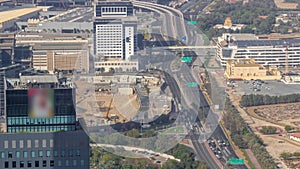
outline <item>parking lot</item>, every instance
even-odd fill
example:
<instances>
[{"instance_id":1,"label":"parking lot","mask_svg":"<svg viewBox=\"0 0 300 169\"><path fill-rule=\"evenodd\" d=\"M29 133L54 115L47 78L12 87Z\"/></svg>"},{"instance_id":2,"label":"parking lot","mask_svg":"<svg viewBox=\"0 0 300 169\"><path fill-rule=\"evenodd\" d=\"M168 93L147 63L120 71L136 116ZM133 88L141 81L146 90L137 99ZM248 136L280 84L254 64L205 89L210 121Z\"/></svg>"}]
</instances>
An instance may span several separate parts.
<instances>
[{"instance_id":1,"label":"parking lot","mask_svg":"<svg viewBox=\"0 0 300 169\"><path fill-rule=\"evenodd\" d=\"M263 81L259 80L253 81L238 81L233 83L235 84L233 88L237 94L245 94L247 95L252 94L258 94L275 96L286 95L300 93L300 84L286 84L280 81Z\"/></svg>"}]
</instances>

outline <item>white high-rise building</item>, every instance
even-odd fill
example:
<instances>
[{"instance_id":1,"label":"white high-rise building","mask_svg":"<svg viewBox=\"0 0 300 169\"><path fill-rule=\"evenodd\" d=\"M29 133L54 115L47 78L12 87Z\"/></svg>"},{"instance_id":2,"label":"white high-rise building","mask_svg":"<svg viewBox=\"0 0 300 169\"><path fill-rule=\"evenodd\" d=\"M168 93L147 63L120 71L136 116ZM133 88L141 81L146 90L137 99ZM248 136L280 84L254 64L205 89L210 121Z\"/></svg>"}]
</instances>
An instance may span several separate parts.
<instances>
[{"instance_id":1,"label":"white high-rise building","mask_svg":"<svg viewBox=\"0 0 300 169\"><path fill-rule=\"evenodd\" d=\"M94 52L96 56L100 56L107 60L128 60L135 53L136 49L137 20L135 16L133 16L133 6L131 2L117 1L101 1L95 5L94 22Z\"/></svg>"}]
</instances>

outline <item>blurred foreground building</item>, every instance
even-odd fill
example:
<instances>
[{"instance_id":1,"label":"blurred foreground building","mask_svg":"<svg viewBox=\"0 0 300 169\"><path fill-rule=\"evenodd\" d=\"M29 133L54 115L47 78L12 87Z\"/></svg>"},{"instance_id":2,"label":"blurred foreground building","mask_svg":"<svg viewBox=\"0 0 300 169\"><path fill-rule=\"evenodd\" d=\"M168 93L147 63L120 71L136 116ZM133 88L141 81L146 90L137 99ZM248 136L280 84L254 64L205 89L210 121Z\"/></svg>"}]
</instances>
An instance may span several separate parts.
<instances>
[{"instance_id":1,"label":"blurred foreground building","mask_svg":"<svg viewBox=\"0 0 300 169\"><path fill-rule=\"evenodd\" d=\"M62 81L55 76L51 75L36 75L32 76L22 76L19 78L8 78L5 80L6 86L5 98L6 126L7 133L0 134L0 168L30 168L63 169L69 168L76 169L89 169L89 138L76 120L75 104L75 100L73 96L75 94L75 90L70 82Z\"/></svg>"}]
</instances>

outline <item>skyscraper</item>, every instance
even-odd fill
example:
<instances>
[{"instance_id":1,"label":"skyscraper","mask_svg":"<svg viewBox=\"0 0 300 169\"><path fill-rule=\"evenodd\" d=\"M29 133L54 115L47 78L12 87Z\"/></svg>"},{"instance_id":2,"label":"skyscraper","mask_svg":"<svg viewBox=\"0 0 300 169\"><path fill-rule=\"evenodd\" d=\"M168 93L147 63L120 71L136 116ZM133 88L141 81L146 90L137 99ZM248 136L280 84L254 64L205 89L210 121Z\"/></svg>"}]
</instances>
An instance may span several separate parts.
<instances>
[{"instance_id":1,"label":"skyscraper","mask_svg":"<svg viewBox=\"0 0 300 169\"><path fill-rule=\"evenodd\" d=\"M76 121L75 102L74 98L75 90L70 82L65 81L61 79L57 79L55 75L32 75L30 76L21 76L20 79L6 79L5 105L6 117L6 127L7 133L0 134L0 168L29 168L64 169L68 168L77 169L89 169L89 138L82 128L78 121Z\"/></svg>"},{"instance_id":2,"label":"skyscraper","mask_svg":"<svg viewBox=\"0 0 300 169\"><path fill-rule=\"evenodd\" d=\"M131 2L117 1L100 1L95 5L94 20L94 51L95 55L100 56L105 59L122 60L127 60L133 55L136 50L136 46L137 22L135 15L134 17L133 5Z\"/></svg>"}]
</instances>

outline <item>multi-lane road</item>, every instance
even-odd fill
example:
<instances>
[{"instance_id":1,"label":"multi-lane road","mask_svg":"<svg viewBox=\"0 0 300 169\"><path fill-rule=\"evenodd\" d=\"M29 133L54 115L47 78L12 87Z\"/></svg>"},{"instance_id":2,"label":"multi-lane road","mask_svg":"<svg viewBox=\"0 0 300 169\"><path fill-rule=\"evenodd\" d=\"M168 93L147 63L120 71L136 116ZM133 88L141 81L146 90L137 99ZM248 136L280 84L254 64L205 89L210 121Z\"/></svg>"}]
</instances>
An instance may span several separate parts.
<instances>
[{"instance_id":1,"label":"multi-lane road","mask_svg":"<svg viewBox=\"0 0 300 169\"><path fill-rule=\"evenodd\" d=\"M171 72L171 61L165 58L156 58L152 55L150 63L161 63L158 68L166 71L166 80L173 94L174 99L177 100L177 104L185 104L187 108L195 102L197 106L198 99L199 97L200 107L210 107L199 87L199 92L195 92L187 90L181 95L183 89L176 84L183 84L189 82L195 81L193 76L190 70L182 70L178 72ZM193 43L193 45L203 45L203 36L193 32L186 32L186 25L184 21L182 13L179 10L161 5L150 3L149 2L133 1L133 2L136 7L143 8L156 12L159 11L160 15L163 13L164 21L166 21L165 26L167 31L167 35L178 39L183 36L186 36L190 43ZM210 133L207 135L202 135L199 133L190 132L188 136L192 141L198 157L208 163L209 167L215 169L223 167L216 159L216 158L203 142L205 138L206 140L212 134L214 135L212 136L226 140L226 138L222 130L219 125L213 124L213 129L217 128L214 133ZM209 117L212 123L218 122L218 116L212 112L211 112ZM194 112L192 107L186 111L186 117L198 113ZM162 44L168 44L164 40L169 40L169 38L160 38L156 39ZM197 121L197 125L202 127L201 121ZM237 157L233 151L231 157ZM235 168L247 168L244 166L239 166ZM188 121L188 123L195 123L192 121ZM196 55L193 51L191 55Z\"/></svg>"}]
</instances>

